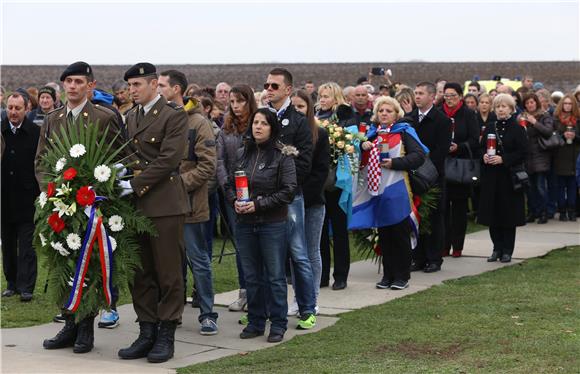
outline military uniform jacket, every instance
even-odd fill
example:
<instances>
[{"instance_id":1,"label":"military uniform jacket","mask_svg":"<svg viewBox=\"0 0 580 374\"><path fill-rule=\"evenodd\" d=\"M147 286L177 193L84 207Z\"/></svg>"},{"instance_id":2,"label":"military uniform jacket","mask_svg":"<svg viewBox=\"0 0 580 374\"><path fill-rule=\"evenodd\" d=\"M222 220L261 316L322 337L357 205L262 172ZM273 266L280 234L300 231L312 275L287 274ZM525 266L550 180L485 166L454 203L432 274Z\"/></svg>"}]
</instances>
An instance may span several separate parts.
<instances>
[{"instance_id":1,"label":"military uniform jacket","mask_svg":"<svg viewBox=\"0 0 580 374\"><path fill-rule=\"evenodd\" d=\"M172 103L167 103L166 99L161 97L137 124L138 105L128 112L126 118L126 125L132 154L133 168L135 177L131 181L131 185L137 197L136 206L146 217L161 217L188 214L191 210L187 191L178 169L180 163L186 151L188 132L188 117L184 110Z\"/></svg>"},{"instance_id":2,"label":"military uniform jacket","mask_svg":"<svg viewBox=\"0 0 580 374\"><path fill-rule=\"evenodd\" d=\"M39 163L46 151L47 143L56 136L60 136L61 129L68 127L67 118L67 107L65 105L50 112L46 116L41 129L39 141L35 159L36 177L40 185L42 186L43 171L39 167ZM121 130L115 113L109 109L98 104L94 104L87 100L87 102L72 125L77 127L81 123L96 123L104 132L108 125L109 128L106 138L111 139ZM123 138L118 138L119 147L123 142Z\"/></svg>"}]
</instances>

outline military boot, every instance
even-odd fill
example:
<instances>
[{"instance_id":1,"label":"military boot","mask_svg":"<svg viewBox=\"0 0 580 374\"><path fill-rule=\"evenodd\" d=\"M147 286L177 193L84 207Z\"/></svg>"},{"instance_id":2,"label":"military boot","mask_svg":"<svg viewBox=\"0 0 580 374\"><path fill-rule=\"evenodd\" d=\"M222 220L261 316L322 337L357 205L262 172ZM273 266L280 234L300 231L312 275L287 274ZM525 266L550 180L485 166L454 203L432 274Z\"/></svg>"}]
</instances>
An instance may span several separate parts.
<instances>
[{"instance_id":1,"label":"military boot","mask_svg":"<svg viewBox=\"0 0 580 374\"><path fill-rule=\"evenodd\" d=\"M147 356L148 361L152 363L159 363L167 361L174 356L174 348L175 330L177 325L177 321L161 321L160 326L159 333L154 345L152 349Z\"/></svg>"},{"instance_id":2,"label":"military boot","mask_svg":"<svg viewBox=\"0 0 580 374\"><path fill-rule=\"evenodd\" d=\"M137 359L142 358L147 356L153 347L157 338L158 331L157 330L157 323L149 322L139 322L140 328L140 332L137 340L132 343L130 347L122 349L118 351L118 356L123 359Z\"/></svg>"},{"instance_id":3,"label":"military boot","mask_svg":"<svg viewBox=\"0 0 580 374\"><path fill-rule=\"evenodd\" d=\"M73 353L86 353L91 351L94 346L94 323L95 315L87 317L79 322L78 327L78 331L76 340L74 344Z\"/></svg>"},{"instance_id":4,"label":"military boot","mask_svg":"<svg viewBox=\"0 0 580 374\"><path fill-rule=\"evenodd\" d=\"M77 337L78 327L74 319L74 315L68 314L64 314L65 324L63 328L52 338L44 340L43 345L44 349L58 349L62 348L71 347L75 345L75 341Z\"/></svg>"}]
</instances>

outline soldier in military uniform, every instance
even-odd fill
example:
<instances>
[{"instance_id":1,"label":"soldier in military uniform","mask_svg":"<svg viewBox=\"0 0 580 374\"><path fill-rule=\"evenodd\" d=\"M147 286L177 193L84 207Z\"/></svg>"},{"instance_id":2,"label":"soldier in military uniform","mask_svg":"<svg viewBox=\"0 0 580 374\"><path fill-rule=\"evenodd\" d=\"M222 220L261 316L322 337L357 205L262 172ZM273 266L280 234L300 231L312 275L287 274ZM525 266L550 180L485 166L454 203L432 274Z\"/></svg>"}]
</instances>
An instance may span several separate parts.
<instances>
[{"instance_id":1,"label":"soldier in military uniform","mask_svg":"<svg viewBox=\"0 0 580 374\"><path fill-rule=\"evenodd\" d=\"M147 357L149 362L163 362L173 357L175 329L183 311L183 299L184 287L182 275L182 265L185 257L183 233L185 215L191 211L188 195L178 169L181 160L186 151L188 128L188 117L183 108L166 100L157 93L158 81L155 66L148 63L137 63L126 72L124 78L128 82L131 95L137 105L127 113L126 124L128 135L134 156L134 179L119 182L127 192L136 194L136 206L143 214L151 219L157 230L157 237L146 235L140 237L142 269L137 271L131 291L140 329L139 337L130 347L119 350L119 358L132 359Z\"/></svg>"},{"instance_id":2,"label":"soldier in military uniform","mask_svg":"<svg viewBox=\"0 0 580 374\"><path fill-rule=\"evenodd\" d=\"M108 125L110 135L114 136L119 128L116 115L110 110L99 105L90 103L87 95L94 85L94 78L91 66L84 62L75 62L66 68L60 78L63 84L67 100L66 105L50 112L46 115L40 132L40 136L35 159L35 171L38 182L43 187L43 171L39 167L40 161L46 152L47 144L60 134L61 129L65 128L72 129L86 123L95 123L99 125L103 132ZM74 314L62 312L66 324L54 338L44 340L43 345L45 349L58 349L73 346L74 353L85 353L92 350L94 339L94 318L98 313L97 309L94 314L75 324Z\"/></svg>"}]
</instances>

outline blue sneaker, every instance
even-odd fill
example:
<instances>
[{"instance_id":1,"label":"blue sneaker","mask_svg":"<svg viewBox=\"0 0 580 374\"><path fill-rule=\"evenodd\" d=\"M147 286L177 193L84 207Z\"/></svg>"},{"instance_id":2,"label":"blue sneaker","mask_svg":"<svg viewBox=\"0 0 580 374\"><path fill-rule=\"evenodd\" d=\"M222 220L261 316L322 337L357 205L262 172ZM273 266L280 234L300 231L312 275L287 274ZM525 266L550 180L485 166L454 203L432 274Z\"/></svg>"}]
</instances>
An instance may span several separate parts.
<instances>
[{"instance_id":1,"label":"blue sneaker","mask_svg":"<svg viewBox=\"0 0 580 374\"><path fill-rule=\"evenodd\" d=\"M101 328L106 328L111 329L116 328L119 324L119 315L117 311L112 309L113 310L109 311L103 310L101 314L100 319L98 323L98 327Z\"/></svg>"},{"instance_id":2,"label":"blue sneaker","mask_svg":"<svg viewBox=\"0 0 580 374\"><path fill-rule=\"evenodd\" d=\"M201 335L214 335L218 333L218 327L216 322L209 318L205 318L201 323L201 327L200 332Z\"/></svg>"}]
</instances>

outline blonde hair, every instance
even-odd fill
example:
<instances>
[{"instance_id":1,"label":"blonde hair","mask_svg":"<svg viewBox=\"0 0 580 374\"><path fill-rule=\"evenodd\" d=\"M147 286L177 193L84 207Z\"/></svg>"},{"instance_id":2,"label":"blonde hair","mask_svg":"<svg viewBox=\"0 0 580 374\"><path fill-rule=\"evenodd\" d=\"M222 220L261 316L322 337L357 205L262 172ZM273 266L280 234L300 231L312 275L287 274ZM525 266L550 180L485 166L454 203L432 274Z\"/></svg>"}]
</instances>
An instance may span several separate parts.
<instances>
[{"instance_id":1,"label":"blonde hair","mask_svg":"<svg viewBox=\"0 0 580 374\"><path fill-rule=\"evenodd\" d=\"M336 103L332 106L333 113L339 105L349 105L344 97L343 92L341 88L337 83L333 82L328 82L319 86L318 90L318 94L319 98L315 106L318 111L320 108L320 97L323 90L328 90L330 95Z\"/></svg>"},{"instance_id":2,"label":"blonde hair","mask_svg":"<svg viewBox=\"0 0 580 374\"><path fill-rule=\"evenodd\" d=\"M371 120L374 122L378 122L378 112L381 106L387 104L392 106L397 115L396 121L404 116L404 112L401 107L398 101L391 97L385 96L381 96L375 100L373 110L373 115Z\"/></svg>"},{"instance_id":3,"label":"blonde hair","mask_svg":"<svg viewBox=\"0 0 580 374\"><path fill-rule=\"evenodd\" d=\"M512 113L516 110L515 109L516 104L514 99L511 95L503 93L500 93L494 98L493 103L493 109L495 110L496 107L500 104L504 104L508 105L511 109Z\"/></svg>"}]
</instances>

